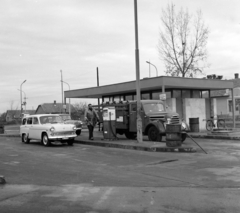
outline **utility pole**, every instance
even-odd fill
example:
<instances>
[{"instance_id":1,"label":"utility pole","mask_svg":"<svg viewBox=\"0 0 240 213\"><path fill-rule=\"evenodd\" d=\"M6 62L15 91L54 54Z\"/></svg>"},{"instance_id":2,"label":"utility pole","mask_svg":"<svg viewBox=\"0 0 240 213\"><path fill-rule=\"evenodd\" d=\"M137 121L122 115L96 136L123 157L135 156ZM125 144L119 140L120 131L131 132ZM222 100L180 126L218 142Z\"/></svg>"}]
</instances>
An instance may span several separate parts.
<instances>
[{"instance_id":1,"label":"utility pole","mask_svg":"<svg viewBox=\"0 0 240 213\"><path fill-rule=\"evenodd\" d=\"M99 75L98 66L97 69L97 87L99 87ZM100 100L98 97L98 112L100 115ZM100 123L99 125L99 132L100 130Z\"/></svg>"},{"instance_id":2,"label":"utility pole","mask_svg":"<svg viewBox=\"0 0 240 213\"><path fill-rule=\"evenodd\" d=\"M63 105L63 83L62 70L60 70L61 74L61 90L62 102L62 106L61 111L62 113Z\"/></svg>"},{"instance_id":3,"label":"utility pole","mask_svg":"<svg viewBox=\"0 0 240 213\"><path fill-rule=\"evenodd\" d=\"M138 23L137 6L137 0L134 0L134 8L135 26L135 53L136 71L136 86L137 104L137 143L142 142L142 124L141 113L141 109L140 94L141 96L140 89L140 74L139 61L139 57L138 40Z\"/></svg>"}]
</instances>

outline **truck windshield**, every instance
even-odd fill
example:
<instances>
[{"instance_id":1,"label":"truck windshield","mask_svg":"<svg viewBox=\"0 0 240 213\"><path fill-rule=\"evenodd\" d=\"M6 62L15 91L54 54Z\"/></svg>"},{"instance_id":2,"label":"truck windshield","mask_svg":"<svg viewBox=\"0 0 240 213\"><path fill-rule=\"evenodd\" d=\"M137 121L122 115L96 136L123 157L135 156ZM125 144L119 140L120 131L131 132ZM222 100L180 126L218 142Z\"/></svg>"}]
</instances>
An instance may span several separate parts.
<instances>
[{"instance_id":1,"label":"truck windshield","mask_svg":"<svg viewBox=\"0 0 240 213\"><path fill-rule=\"evenodd\" d=\"M162 103L146 103L142 105L144 106L143 107L146 114L151 113L156 113L164 111L164 107Z\"/></svg>"}]
</instances>

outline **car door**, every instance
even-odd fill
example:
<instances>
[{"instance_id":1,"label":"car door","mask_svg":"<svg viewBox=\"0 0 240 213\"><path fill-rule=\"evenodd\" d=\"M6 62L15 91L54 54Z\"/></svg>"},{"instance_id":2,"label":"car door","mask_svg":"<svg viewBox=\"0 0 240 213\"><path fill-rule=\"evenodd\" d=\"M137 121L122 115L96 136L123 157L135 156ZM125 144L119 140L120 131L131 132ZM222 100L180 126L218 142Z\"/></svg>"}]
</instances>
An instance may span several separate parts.
<instances>
[{"instance_id":1,"label":"car door","mask_svg":"<svg viewBox=\"0 0 240 213\"><path fill-rule=\"evenodd\" d=\"M22 134L26 133L27 123L27 118L23 118L20 128L20 135L24 135Z\"/></svg>"},{"instance_id":2,"label":"car door","mask_svg":"<svg viewBox=\"0 0 240 213\"><path fill-rule=\"evenodd\" d=\"M20 132L21 132L21 136L23 134L25 134L29 136L29 133L32 122L32 117L26 117L28 118L24 118L23 121Z\"/></svg>"},{"instance_id":3,"label":"car door","mask_svg":"<svg viewBox=\"0 0 240 213\"><path fill-rule=\"evenodd\" d=\"M32 119L32 123L30 129L29 137L33 139L41 139L41 132L39 126L40 125L39 122L38 117L33 117Z\"/></svg>"},{"instance_id":4,"label":"car door","mask_svg":"<svg viewBox=\"0 0 240 213\"><path fill-rule=\"evenodd\" d=\"M33 138L32 137L31 135L32 135L31 131L32 121L32 117L28 117L27 120L26 129L25 127L26 133L27 134L29 139Z\"/></svg>"}]
</instances>

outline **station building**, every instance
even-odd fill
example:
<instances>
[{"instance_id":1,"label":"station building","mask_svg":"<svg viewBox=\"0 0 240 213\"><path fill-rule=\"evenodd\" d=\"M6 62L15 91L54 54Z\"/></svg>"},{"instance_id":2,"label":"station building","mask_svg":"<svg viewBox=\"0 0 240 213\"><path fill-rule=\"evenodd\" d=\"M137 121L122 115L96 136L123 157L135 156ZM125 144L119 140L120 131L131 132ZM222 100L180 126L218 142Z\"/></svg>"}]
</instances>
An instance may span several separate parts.
<instances>
[{"instance_id":1,"label":"station building","mask_svg":"<svg viewBox=\"0 0 240 213\"><path fill-rule=\"evenodd\" d=\"M171 110L178 113L182 119L183 119L188 123L190 118L199 118L199 126L200 130L205 130L206 119L217 116L217 108L215 99L211 97L211 92L219 90L230 90L234 98L234 87L233 82L228 80L211 79L188 78L164 76L158 76L160 77L148 78L140 79L141 100L151 99L156 100L160 99L161 94L166 94L166 103ZM108 85L74 90L64 91L65 103L67 98L85 98L96 98L100 99L100 103L109 102L113 102L136 100L136 81L126 82ZM234 109L233 111L232 117L235 118ZM235 100L232 98L233 105L235 105ZM234 122L235 127L235 119Z\"/></svg>"}]
</instances>

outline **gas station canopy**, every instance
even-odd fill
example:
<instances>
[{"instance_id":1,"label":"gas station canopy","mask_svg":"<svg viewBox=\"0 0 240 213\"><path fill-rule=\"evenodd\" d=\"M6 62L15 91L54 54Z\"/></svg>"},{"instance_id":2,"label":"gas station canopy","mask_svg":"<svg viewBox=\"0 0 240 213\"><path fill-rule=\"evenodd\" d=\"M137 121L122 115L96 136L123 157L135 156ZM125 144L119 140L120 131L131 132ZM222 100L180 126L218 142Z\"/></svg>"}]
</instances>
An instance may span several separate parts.
<instances>
[{"instance_id":1,"label":"gas station canopy","mask_svg":"<svg viewBox=\"0 0 240 213\"><path fill-rule=\"evenodd\" d=\"M214 90L233 89L234 86L232 81L229 80L211 79L187 78L177 77L161 76L159 77L149 78L145 78L140 81L140 86L141 92L155 90L159 90L159 89L163 91L172 89L197 90L205 91ZM65 98L101 98L104 96L113 95L117 95L136 92L136 81L131 81L127 82L101 86L74 90L64 91Z\"/></svg>"}]
</instances>

